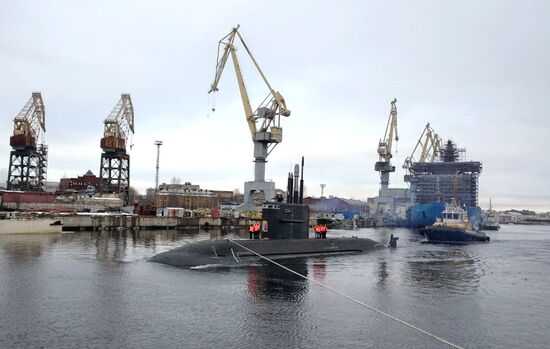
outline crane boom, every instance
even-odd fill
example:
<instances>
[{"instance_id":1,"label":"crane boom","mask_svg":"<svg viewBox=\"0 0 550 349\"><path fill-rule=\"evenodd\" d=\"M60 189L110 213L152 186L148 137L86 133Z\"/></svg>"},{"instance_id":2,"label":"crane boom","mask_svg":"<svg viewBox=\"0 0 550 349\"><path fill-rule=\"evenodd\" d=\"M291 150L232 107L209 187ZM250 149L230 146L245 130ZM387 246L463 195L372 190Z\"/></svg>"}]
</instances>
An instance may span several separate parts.
<instances>
[{"instance_id":1,"label":"crane boom","mask_svg":"<svg viewBox=\"0 0 550 349\"><path fill-rule=\"evenodd\" d=\"M129 94L121 94L121 97L109 115L104 122L105 126L104 135L106 137L112 137L126 141L128 139L130 132L134 134L134 112L132 102Z\"/></svg>"},{"instance_id":2,"label":"crane boom","mask_svg":"<svg viewBox=\"0 0 550 349\"><path fill-rule=\"evenodd\" d=\"M381 184L380 192L384 192L388 189L389 183L389 175L391 172L395 172L395 167L391 164L393 141L398 141L399 139L397 132L397 117L396 98L391 103L390 113L388 119L383 139L380 140L378 147L379 161L375 163L375 171L380 172Z\"/></svg>"},{"instance_id":3,"label":"crane boom","mask_svg":"<svg viewBox=\"0 0 550 349\"><path fill-rule=\"evenodd\" d=\"M440 150L442 141L438 134L432 128L429 123L427 123L420 136L411 154L406 158L404 163L402 167L408 170L412 164L412 163L417 162L414 157L419 147L421 150L420 156L418 162L433 162Z\"/></svg>"},{"instance_id":4,"label":"crane boom","mask_svg":"<svg viewBox=\"0 0 550 349\"><path fill-rule=\"evenodd\" d=\"M399 139L397 131L397 111L396 104L397 100L395 98L391 103L390 113L386 127L383 139L379 142L378 152L380 157L380 161L389 163L392 155L393 140L398 141Z\"/></svg>"},{"instance_id":5,"label":"crane boom","mask_svg":"<svg viewBox=\"0 0 550 349\"><path fill-rule=\"evenodd\" d=\"M41 131L45 131L45 107L40 92L33 92L30 98L22 109L14 119L14 127L13 136L10 141L11 145L15 147L25 146L23 147L35 148Z\"/></svg>"},{"instance_id":6,"label":"crane boom","mask_svg":"<svg viewBox=\"0 0 550 349\"><path fill-rule=\"evenodd\" d=\"M258 132L267 132L271 126L280 128L280 115L289 116L291 112L287 109L285 100L279 92L274 90L267 79L239 31L240 26L237 26L228 34L221 39L218 44L218 51L215 76L210 88L209 93L218 91L218 85L229 57L232 59L238 83L240 93L247 123L253 140L255 139ZM236 52L235 39L237 36L270 92L264 101L255 111L253 111L245 84L241 68ZM262 122L258 130L256 122L261 119ZM273 143L281 142L275 140Z\"/></svg>"}]
</instances>

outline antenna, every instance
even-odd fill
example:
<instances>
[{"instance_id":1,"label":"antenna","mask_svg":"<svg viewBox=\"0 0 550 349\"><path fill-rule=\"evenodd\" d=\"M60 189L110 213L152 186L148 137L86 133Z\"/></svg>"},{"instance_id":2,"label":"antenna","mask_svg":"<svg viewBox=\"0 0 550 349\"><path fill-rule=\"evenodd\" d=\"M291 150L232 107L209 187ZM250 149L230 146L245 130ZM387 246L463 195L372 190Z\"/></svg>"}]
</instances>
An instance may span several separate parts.
<instances>
[{"instance_id":1,"label":"antenna","mask_svg":"<svg viewBox=\"0 0 550 349\"><path fill-rule=\"evenodd\" d=\"M159 171L159 164L160 150L160 146L163 145L163 142L159 140L158 140L153 143L157 146L156 171L155 180L155 193L159 192L158 191L158 187Z\"/></svg>"}]
</instances>

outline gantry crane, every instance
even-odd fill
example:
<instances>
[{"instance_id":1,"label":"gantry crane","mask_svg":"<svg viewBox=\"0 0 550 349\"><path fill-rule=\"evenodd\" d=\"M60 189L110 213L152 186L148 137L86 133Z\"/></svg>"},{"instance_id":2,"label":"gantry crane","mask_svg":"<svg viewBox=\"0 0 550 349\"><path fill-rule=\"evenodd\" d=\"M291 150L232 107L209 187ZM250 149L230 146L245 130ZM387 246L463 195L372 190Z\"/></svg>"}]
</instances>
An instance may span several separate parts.
<instances>
[{"instance_id":1,"label":"gantry crane","mask_svg":"<svg viewBox=\"0 0 550 349\"><path fill-rule=\"evenodd\" d=\"M10 137L10 144L12 148L10 157L7 186L8 190L39 191L43 191L46 179L47 165L47 147L44 143L38 144L41 131L45 132L45 108L40 92L33 92L31 97L20 112L14 119L14 123L13 136Z\"/></svg>"},{"instance_id":2,"label":"gantry crane","mask_svg":"<svg viewBox=\"0 0 550 349\"><path fill-rule=\"evenodd\" d=\"M273 89L241 35L237 26L219 41L215 76L210 88L209 93L218 91L218 85L228 59L231 57L235 71L246 119L254 146L254 160L255 164L254 181L245 183L245 203L250 202L252 192L260 195L265 199L271 199L275 196L274 183L265 181L265 164L270 153L282 140L282 129L280 123L280 116L288 117L290 112L282 95ZM237 55L235 41L237 37L259 73L268 90L268 94L257 109L252 109Z\"/></svg>"},{"instance_id":3,"label":"gantry crane","mask_svg":"<svg viewBox=\"0 0 550 349\"><path fill-rule=\"evenodd\" d=\"M130 157L126 150L126 148L130 135L134 133L134 111L131 99L129 94L121 94L121 98L108 116L104 121L104 134L100 144L102 151L100 167L100 189L102 193L113 193L122 194L123 203L128 205L130 178Z\"/></svg>"},{"instance_id":4,"label":"gantry crane","mask_svg":"<svg viewBox=\"0 0 550 349\"><path fill-rule=\"evenodd\" d=\"M416 162L432 162L434 161L440 152L442 144L442 140L436 132L432 128L429 123L427 123L413 150L411 154L406 158L402 167L408 172L412 164ZM418 149L421 149L420 157L419 157L418 161L414 157Z\"/></svg>"},{"instance_id":5,"label":"gantry crane","mask_svg":"<svg viewBox=\"0 0 550 349\"><path fill-rule=\"evenodd\" d=\"M395 171L395 166L391 165L392 152L394 139L397 143L399 139L397 131L397 117L396 98L391 103L390 113L383 139L380 140L378 147L379 161L375 163L375 171L380 171L381 185L380 191L384 191L388 189L389 181L389 173Z\"/></svg>"}]
</instances>

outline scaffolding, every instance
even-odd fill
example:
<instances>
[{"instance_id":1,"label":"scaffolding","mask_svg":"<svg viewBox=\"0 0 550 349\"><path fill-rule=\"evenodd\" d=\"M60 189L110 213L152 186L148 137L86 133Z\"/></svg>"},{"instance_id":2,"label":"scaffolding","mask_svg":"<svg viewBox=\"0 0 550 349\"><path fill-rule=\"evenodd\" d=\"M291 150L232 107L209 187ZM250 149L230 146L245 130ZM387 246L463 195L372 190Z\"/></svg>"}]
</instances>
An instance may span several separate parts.
<instances>
[{"instance_id":1,"label":"scaffolding","mask_svg":"<svg viewBox=\"0 0 550 349\"><path fill-rule=\"evenodd\" d=\"M413 163L410 168L410 175L405 176L405 181L410 183L412 203L423 204L438 202L451 202L452 198L456 199L457 204L475 208L478 204L478 191L479 175L482 169L482 163L474 161L462 161L460 162L435 162L431 163L425 162Z\"/></svg>"}]
</instances>

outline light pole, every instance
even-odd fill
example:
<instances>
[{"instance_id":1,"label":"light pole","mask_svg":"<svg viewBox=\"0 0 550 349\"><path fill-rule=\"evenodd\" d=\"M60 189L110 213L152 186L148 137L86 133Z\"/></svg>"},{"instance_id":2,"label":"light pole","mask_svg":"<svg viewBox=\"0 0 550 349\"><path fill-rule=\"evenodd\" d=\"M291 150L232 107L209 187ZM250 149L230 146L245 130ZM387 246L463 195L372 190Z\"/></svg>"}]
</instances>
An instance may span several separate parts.
<instances>
[{"instance_id":1,"label":"light pole","mask_svg":"<svg viewBox=\"0 0 550 349\"><path fill-rule=\"evenodd\" d=\"M153 143L157 146L157 153L156 166L155 185L155 195L158 191L158 187L159 171L159 164L160 150L160 146L163 145L163 142L159 140L158 140Z\"/></svg>"}]
</instances>

